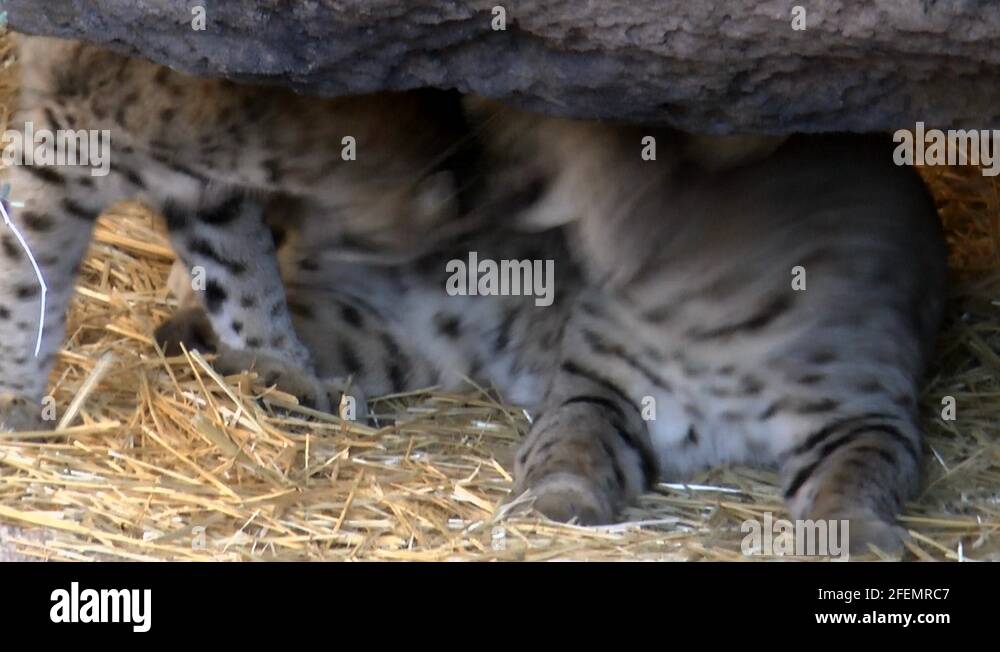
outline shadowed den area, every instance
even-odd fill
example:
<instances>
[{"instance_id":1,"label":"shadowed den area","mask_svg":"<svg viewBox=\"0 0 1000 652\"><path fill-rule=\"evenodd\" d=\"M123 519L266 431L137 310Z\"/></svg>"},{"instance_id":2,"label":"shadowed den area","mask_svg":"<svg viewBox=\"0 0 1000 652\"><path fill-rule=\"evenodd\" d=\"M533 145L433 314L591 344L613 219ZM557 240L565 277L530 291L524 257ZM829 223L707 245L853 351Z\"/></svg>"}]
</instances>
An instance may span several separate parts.
<instances>
[{"instance_id":1,"label":"shadowed den area","mask_svg":"<svg viewBox=\"0 0 1000 652\"><path fill-rule=\"evenodd\" d=\"M169 289L175 254L164 223L179 220L166 209L166 219L136 202L124 202L101 213L72 292L64 342L58 350L47 393L58 426L52 431L0 431L0 560L111 561L548 561L758 561L780 556L746 552L744 523L791 517L779 472L730 464L700 472L685 483L656 481L610 525L555 521L534 510L532 496L517 500L516 456L539 414L524 409L495 388L468 382L461 392L431 387L367 397L372 419L345 419L306 405L263 372L221 373L213 351L164 350L155 340L156 329L186 304ZM1000 179L973 165L917 165L944 226L948 251L948 299L917 409L923 432L920 487L897 519L904 532L902 558L909 561L1000 561ZM609 85L567 84L562 96L527 78L531 93L499 85L481 88L530 108L556 110L572 101L589 117L647 118L664 106L674 127L689 128L699 120L692 92L656 84L657 104L640 92L602 102ZM764 132L882 129L849 111L814 112L807 102L790 102L786 124L762 98L782 96L777 71L758 87L750 70L743 78L751 117L731 105L704 118L708 131L738 131L757 118ZM0 127L6 128L17 104L19 62L9 33L0 38ZM386 76L402 87L429 80L456 86L460 69L416 67L419 79ZM735 325L747 330L762 329L785 309L781 299L770 304L773 314L751 315ZM877 93L873 113L890 122L902 116L900 108ZM337 94L329 79L304 74L299 81L306 90ZM546 44L530 40L514 63L541 56ZM692 339L718 339L726 329L703 327ZM455 337L459 319L437 323L439 334ZM645 62L642 48L619 51L624 61ZM563 403L609 403L603 396L570 397ZM549 190L526 183L522 204ZM705 92L718 102L735 88L717 86ZM800 414L832 408L822 402L799 407ZM736 228L719 235L720 243L744 237ZM958 99L927 119L946 119ZM646 244L644 232L620 246ZM623 263L612 272L642 276ZM223 260L222 267L246 267L243 261ZM361 323L361 317L347 309L344 320ZM777 403L758 419L765 421L780 409ZM925 80L931 85L943 84L936 71ZM882 550L871 550L870 558L891 558ZM615 466L621 484L632 479ZM692 443L699 438L693 427L685 435ZM919 88L919 73L905 82ZM165 54L158 40L151 53Z\"/></svg>"}]
</instances>

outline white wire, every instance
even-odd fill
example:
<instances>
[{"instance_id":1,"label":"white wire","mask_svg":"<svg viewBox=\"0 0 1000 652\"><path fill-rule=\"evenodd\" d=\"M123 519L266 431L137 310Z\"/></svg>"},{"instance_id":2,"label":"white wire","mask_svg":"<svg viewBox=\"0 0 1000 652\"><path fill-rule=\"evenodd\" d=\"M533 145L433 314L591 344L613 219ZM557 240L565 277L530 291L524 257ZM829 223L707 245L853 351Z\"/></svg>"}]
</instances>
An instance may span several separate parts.
<instances>
[{"instance_id":1,"label":"white wire","mask_svg":"<svg viewBox=\"0 0 1000 652\"><path fill-rule=\"evenodd\" d=\"M0 200L0 209L4 222L11 230L27 255L35 272L37 278L41 288L41 301L39 319L38 333L34 355L39 356L44 324L44 319L46 302L47 288L40 269L28 245L18 229L11 219L7 211L4 201Z\"/></svg>"}]
</instances>

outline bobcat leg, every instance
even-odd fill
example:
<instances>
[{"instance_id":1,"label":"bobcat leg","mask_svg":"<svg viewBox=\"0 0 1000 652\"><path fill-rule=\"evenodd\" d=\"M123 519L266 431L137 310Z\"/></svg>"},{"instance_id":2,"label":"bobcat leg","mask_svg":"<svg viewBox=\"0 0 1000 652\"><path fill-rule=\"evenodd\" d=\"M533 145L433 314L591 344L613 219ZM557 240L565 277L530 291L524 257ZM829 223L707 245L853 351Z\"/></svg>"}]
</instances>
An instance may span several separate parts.
<instances>
[{"instance_id":1,"label":"bobcat leg","mask_svg":"<svg viewBox=\"0 0 1000 652\"><path fill-rule=\"evenodd\" d=\"M77 268L87 248L93 224L103 205L98 193L88 188L99 183L90 177L88 168L36 166L12 166L7 179L12 191L5 207L13 225L24 239L42 274L47 290L45 294L44 328L37 354L36 349L43 291L30 260L12 228L0 222L0 428L24 430L42 426L40 405L55 358L64 336L66 311L73 292Z\"/></svg>"},{"instance_id":2,"label":"bobcat leg","mask_svg":"<svg viewBox=\"0 0 1000 652\"><path fill-rule=\"evenodd\" d=\"M279 272L271 233L263 219L263 207L258 202L241 194L205 194L194 208L168 202L164 209L173 246L189 274L193 294L204 309L204 314L190 308L192 319L173 319L158 330L157 337L168 345L174 340L192 342L191 332L176 332L177 327L195 327L193 339L219 351L215 366L223 373L233 373L256 366L267 381L276 383L320 409L329 410L328 400L313 372L311 357L295 332Z\"/></svg>"},{"instance_id":3,"label":"bobcat leg","mask_svg":"<svg viewBox=\"0 0 1000 652\"><path fill-rule=\"evenodd\" d=\"M794 518L806 519L845 520L849 522L850 554L868 553L867 543L872 543L886 552L899 553L904 532L894 522L906 499L914 493L919 483L920 432L912 416L897 410L841 418L818 427L805 441L788 455L780 470L785 496Z\"/></svg>"},{"instance_id":4,"label":"bobcat leg","mask_svg":"<svg viewBox=\"0 0 1000 652\"><path fill-rule=\"evenodd\" d=\"M515 466L515 496L529 488L537 497L534 507L551 518L566 521L575 518L585 524L609 523L623 507L657 479L657 464L639 408L613 380L592 369L586 368L566 360L558 370L542 410L542 415L535 423L517 455Z\"/></svg>"}]
</instances>

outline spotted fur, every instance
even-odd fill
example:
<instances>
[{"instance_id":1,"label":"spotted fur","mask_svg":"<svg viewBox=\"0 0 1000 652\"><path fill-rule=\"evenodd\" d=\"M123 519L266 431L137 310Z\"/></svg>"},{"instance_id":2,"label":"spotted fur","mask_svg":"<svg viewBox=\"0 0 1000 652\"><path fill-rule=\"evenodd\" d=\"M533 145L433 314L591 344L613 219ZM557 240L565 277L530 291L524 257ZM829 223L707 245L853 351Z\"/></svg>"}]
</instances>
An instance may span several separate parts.
<instances>
[{"instance_id":1,"label":"spotted fur","mask_svg":"<svg viewBox=\"0 0 1000 652\"><path fill-rule=\"evenodd\" d=\"M919 383L940 317L945 266L942 234L931 201L916 175L891 163L889 140L851 136L793 138L763 160L716 172L668 149L657 163L635 157L637 139L631 130L559 121L538 133L538 150L557 151L568 129L574 130L572 157L540 171L544 189L517 212L410 265L370 266L342 262L310 245L314 237L291 233L280 255L296 331L312 352L320 377L351 378L364 394L375 395L432 386L459 387L467 377L534 411L535 421L515 460L516 494L531 488L538 508L553 517L593 523L613 521L621 509L657 481L685 479L698 469L741 462L778 468L790 509L797 518L851 518L855 544L870 541L888 549L899 543L892 521L916 486L922 450L916 409ZM537 306L532 296L450 296L445 290L447 260L466 258L471 250L492 260L554 259L556 300L551 307ZM503 225L551 220L542 212L554 201L564 226L528 235ZM805 290L793 287L793 269L805 270ZM494 178L510 174L497 158ZM520 153L507 150L519 167Z\"/></svg>"},{"instance_id":2,"label":"spotted fur","mask_svg":"<svg viewBox=\"0 0 1000 652\"><path fill-rule=\"evenodd\" d=\"M515 493L531 489L539 509L555 518L607 523L654 482L683 478L708 465L747 463L778 467L790 510L798 517L852 518L852 537L886 546L897 542L892 520L918 483L922 441L916 409L919 381L937 328L944 290L944 243L931 201L914 172L893 166L889 142L864 136L797 137L779 146L769 141L737 141L722 148L666 131L531 116L473 100L467 102L469 137L478 140L474 193L456 203L454 169L440 167L456 150L448 125L467 123L416 96L322 101L187 78L163 68L75 45L48 43L47 57L28 67L28 100L15 120L112 126L120 152L113 174L102 180L60 169L18 168L11 172L15 191L28 205L17 217L42 259L53 290L42 364L24 356L33 335L33 279L8 241L0 251L0 388L15 397L0 405L9 422L23 427L24 407L39 396L62 332L63 313L93 217L113 199L139 195L164 213L185 270L200 264L209 272L205 292L160 334L220 348L219 365L238 368L261 363L270 379L329 408L331 391L350 386L368 395L461 384L468 376L534 411L534 424L515 458ZM531 296L463 297L446 293L446 262L475 250L481 259L553 259L556 271L554 304L539 307ZM340 136L375 139L387 156L353 167L338 159ZM648 135L660 149L654 161L639 156ZM792 287L796 267L806 271L806 290ZM472 213L489 218L470 231L465 218ZM282 237L271 237L264 216Z\"/></svg>"},{"instance_id":3,"label":"spotted fur","mask_svg":"<svg viewBox=\"0 0 1000 652\"><path fill-rule=\"evenodd\" d=\"M460 150L454 119L458 102L445 93L419 92L318 100L284 91L195 78L158 65L73 41L15 35L21 76L20 106L7 127L24 133L29 122L33 130L108 130L111 138L110 174L95 177L88 166L17 165L6 171L13 199L25 206L10 212L37 258L49 289L41 357L22 356L33 349L39 304L39 283L19 246L5 228L0 243L0 392L25 398L31 411L40 399L64 330L64 318L77 266L87 246L95 218L113 202L137 198L165 216L173 246L189 270L199 266L206 271L204 299L210 324L226 344L238 349L253 349L304 369L312 367L308 354L293 330L273 254L272 238L261 218L264 206L275 196L325 218L323 239L329 249L390 257L409 250L417 235L455 218L458 189L450 165ZM27 415L8 415L8 424L37 423Z\"/></svg>"}]
</instances>

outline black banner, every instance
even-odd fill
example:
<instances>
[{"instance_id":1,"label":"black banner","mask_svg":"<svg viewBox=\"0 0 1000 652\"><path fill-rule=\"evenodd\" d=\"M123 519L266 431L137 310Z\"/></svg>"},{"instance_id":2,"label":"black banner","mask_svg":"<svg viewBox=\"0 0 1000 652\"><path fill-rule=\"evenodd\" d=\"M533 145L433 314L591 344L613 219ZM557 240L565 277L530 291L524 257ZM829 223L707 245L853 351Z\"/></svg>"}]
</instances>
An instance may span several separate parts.
<instances>
[{"instance_id":1,"label":"black banner","mask_svg":"<svg viewBox=\"0 0 1000 652\"><path fill-rule=\"evenodd\" d=\"M988 597L1000 578L1000 567L990 564L796 563L697 563L402 564L0 564L3 599L0 621L26 632L83 639L122 635L139 640L178 636L190 641L208 633L252 641L263 635L288 635L319 627L352 638L368 636L406 638L407 632L430 631L445 637L473 627L487 632L524 622L525 627L557 628L568 634L603 625L622 628L663 625L710 628L717 637L764 625L786 631L894 631L942 632L971 631L995 617L995 603Z\"/></svg>"}]
</instances>

